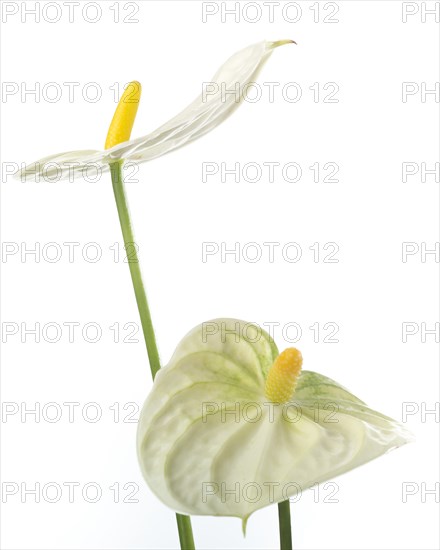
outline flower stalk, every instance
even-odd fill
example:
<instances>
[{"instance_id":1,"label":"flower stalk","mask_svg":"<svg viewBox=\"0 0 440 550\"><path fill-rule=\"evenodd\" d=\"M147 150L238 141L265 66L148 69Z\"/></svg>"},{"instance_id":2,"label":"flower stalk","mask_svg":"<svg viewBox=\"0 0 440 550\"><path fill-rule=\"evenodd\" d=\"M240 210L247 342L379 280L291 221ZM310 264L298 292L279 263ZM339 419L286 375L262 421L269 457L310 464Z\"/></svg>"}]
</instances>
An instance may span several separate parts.
<instances>
[{"instance_id":1,"label":"flower stalk","mask_svg":"<svg viewBox=\"0 0 440 550\"><path fill-rule=\"evenodd\" d=\"M136 244L134 238L133 232L121 170L123 161L118 161L110 165L111 176L114 195L124 242L124 246L127 252L129 267L142 327L148 355L152 377L154 378L160 368L160 361L153 324L141 273ZM181 550L194 550L195 548L190 517L176 513L176 517L179 535Z\"/></svg>"},{"instance_id":2,"label":"flower stalk","mask_svg":"<svg viewBox=\"0 0 440 550\"><path fill-rule=\"evenodd\" d=\"M292 550L291 518L290 513L290 504L289 500L288 500L278 503L279 528L280 542L280 550Z\"/></svg>"},{"instance_id":3,"label":"flower stalk","mask_svg":"<svg viewBox=\"0 0 440 550\"><path fill-rule=\"evenodd\" d=\"M131 221L125 191L122 175L122 162L117 162L110 165L111 176L114 195L118 212L120 224L123 236L124 246L127 252L128 262L143 332L150 364L151 372L153 379L160 368L160 362L155 335L150 312L145 290L143 283L137 251L137 246L134 239Z\"/></svg>"}]
</instances>

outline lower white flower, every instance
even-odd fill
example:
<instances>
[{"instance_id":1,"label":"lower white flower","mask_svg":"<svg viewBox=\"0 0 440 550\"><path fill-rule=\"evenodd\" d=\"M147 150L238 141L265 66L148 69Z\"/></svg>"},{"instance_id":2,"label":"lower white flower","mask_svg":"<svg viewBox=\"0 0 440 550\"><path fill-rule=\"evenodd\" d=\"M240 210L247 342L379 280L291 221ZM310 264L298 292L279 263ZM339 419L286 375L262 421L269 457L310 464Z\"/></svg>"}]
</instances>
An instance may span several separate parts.
<instances>
[{"instance_id":1,"label":"lower white flower","mask_svg":"<svg viewBox=\"0 0 440 550\"><path fill-rule=\"evenodd\" d=\"M315 372L301 371L302 357L298 351L291 348L280 354L272 339L256 325L233 319L217 319L195 327L179 344L169 364L159 371L152 390L143 408L139 422L137 448L142 473L149 486L162 502L178 512L193 515L235 516L243 519L244 524L251 513L270 504L282 501L313 485L335 477L410 441L413 437L399 423L367 407L363 402L337 383Z\"/></svg>"}]
</instances>

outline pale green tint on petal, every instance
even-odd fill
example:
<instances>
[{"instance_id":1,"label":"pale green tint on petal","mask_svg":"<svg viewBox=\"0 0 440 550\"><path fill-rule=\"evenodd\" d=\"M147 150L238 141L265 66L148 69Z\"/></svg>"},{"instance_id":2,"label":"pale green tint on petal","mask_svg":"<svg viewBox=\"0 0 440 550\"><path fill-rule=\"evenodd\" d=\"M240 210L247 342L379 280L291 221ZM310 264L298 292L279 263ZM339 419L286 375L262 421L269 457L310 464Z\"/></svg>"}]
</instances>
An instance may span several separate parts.
<instances>
[{"instance_id":1,"label":"pale green tint on petal","mask_svg":"<svg viewBox=\"0 0 440 550\"><path fill-rule=\"evenodd\" d=\"M349 391L333 380L318 373L303 370L298 380L295 396L295 399L312 399L316 396L321 397L325 395L327 399L334 399L354 401L358 403L363 403L360 399L355 396Z\"/></svg>"},{"instance_id":2,"label":"pale green tint on petal","mask_svg":"<svg viewBox=\"0 0 440 550\"><path fill-rule=\"evenodd\" d=\"M152 390L142 410L138 430L138 455L143 475L153 492L166 504L178 512L194 515L236 516L245 519L256 510L292 496L316 483L330 479L369 461L410 440L410 436L403 427L393 420L369 408L360 400L334 381L314 372L304 371L301 375L292 401L284 405L269 404L264 395L265 375L278 354L277 348L267 333L250 323L233 319L215 319L195 328L179 344L169 364L158 373ZM238 498L234 491L238 487Z\"/></svg>"},{"instance_id":3,"label":"pale green tint on petal","mask_svg":"<svg viewBox=\"0 0 440 550\"><path fill-rule=\"evenodd\" d=\"M125 142L105 151L73 151L50 156L33 163L17 173L15 177L23 179L44 177L44 164L49 161L60 165L56 172L53 165L47 178L57 175L60 180L69 178L73 172L63 165L66 161L79 163L73 175L81 172L88 163L103 171L108 170L109 163L122 159L139 163L154 159L191 142L213 129L230 116L241 103L249 88L247 85L255 80L264 64L277 46L291 41L268 42L264 41L245 48L236 53L227 60L210 80L204 83L209 93L202 93L180 113L148 135ZM235 90L237 85L238 97L225 91Z\"/></svg>"}]
</instances>

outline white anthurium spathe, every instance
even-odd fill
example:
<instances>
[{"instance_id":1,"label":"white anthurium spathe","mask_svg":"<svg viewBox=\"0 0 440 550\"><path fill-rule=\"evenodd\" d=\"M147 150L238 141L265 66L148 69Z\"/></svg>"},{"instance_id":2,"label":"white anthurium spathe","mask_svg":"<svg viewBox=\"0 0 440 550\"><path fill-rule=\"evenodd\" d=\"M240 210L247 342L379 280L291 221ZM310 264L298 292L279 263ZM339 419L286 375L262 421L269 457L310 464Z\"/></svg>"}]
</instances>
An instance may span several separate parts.
<instances>
[{"instance_id":1,"label":"white anthurium spathe","mask_svg":"<svg viewBox=\"0 0 440 550\"><path fill-rule=\"evenodd\" d=\"M84 172L91 167L95 167L102 171L108 170L111 163L121 160L139 163L152 160L193 141L213 129L226 119L241 103L262 67L276 47L295 42L291 40L280 40L278 41L263 41L247 47L234 54L219 69L211 80L205 84L204 89L200 95L180 113L151 133L142 137L125 141L103 151L95 150L82 150L66 152L45 157L25 167L16 173L16 177L24 181L28 177L62 180ZM126 101L134 101L128 92ZM133 89L133 97L137 96L137 90ZM141 86L136 81L131 86Z\"/></svg>"},{"instance_id":2,"label":"white anthurium spathe","mask_svg":"<svg viewBox=\"0 0 440 550\"><path fill-rule=\"evenodd\" d=\"M314 372L301 371L302 358L298 351L291 347L280 355L273 340L257 325L234 319L216 319L196 327L180 342L169 364L158 372L151 392L142 410L138 427L137 450L142 473L149 486L161 501L179 513L195 515L232 516L242 518L244 526L250 514L268 505L286 500L312 485L338 476L410 441L413 437L403 426L390 418L371 409L363 402L333 380Z\"/></svg>"}]
</instances>

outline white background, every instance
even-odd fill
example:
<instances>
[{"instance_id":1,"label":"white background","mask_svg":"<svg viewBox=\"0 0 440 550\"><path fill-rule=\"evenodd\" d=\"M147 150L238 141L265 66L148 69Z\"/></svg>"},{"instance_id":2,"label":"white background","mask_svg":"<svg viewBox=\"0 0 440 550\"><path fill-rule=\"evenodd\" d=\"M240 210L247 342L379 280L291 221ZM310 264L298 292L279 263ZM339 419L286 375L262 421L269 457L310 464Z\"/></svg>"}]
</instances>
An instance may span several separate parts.
<instances>
[{"instance_id":1,"label":"white background","mask_svg":"<svg viewBox=\"0 0 440 550\"><path fill-rule=\"evenodd\" d=\"M100 3L102 17L95 23L86 22L79 7L71 24L66 6L58 23L21 21L22 9L2 23L2 80L19 85L19 92L2 99L2 242L17 243L18 253L3 257L2 323L36 324L76 322L82 325L70 344L66 328L57 344L18 332L3 345L2 402L18 403L19 413L2 417L2 483L77 483L81 484L72 504L66 490L57 504L18 493L2 500L2 547L6 549L130 549L177 548L178 540L173 513L154 497L141 479L135 452L136 423L123 422L126 402L141 405L152 386L144 343L115 343L111 325L139 321L126 262L115 260L110 246L122 242L109 176L96 183L16 183L5 172L5 164L30 162L46 155L72 149L101 149L115 106L113 86L137 79L143 83L143 95L132 137L144 135L170 118L200 93L201 86L234 51L263 39L293 38L299 45L277 49L259 77L259 82L299 83L303 93L299 102L287 102L278 91L272 103L264 91L260 101L246 103L220 127L194 144L142 166L127 190L162 359L165 364L181 337L196 324L214 317L236 317L259 323L280 322L274 336L280 350L288 346L280 327L296 321L303 329L298 345L305 359L305 367L336 379L376 409L401 421L405 402L419 412L408 416L406 424L414 433L417 441L337 479L337 503L324 502L330 491L306 492L291 508L295 549L438 549L438 505L434 494L424 494L438 483L438 416L421 414L438 402L438 346L432 333L422 342L422 322L430 330L438 320L437 265L434 255L415 254L402 261L402 242L412 242L432 248L438 239L438 192L433 174L423 184L419 173L402 182L402 162L426 163L432 168L438 153L438 98L418 92L402 101L402 83L409 82L432 89L438 79L438 25L431 14L422 22L422 4L430 10L435 3L337 1L336 23L322 22L333 9L320 1L317 23L310 2L299 2L302 14L294 24L282 16L283 1L275 3L273 23L266 8L258 22L245 21L256 17L252 7L222 22L221 11L202 22L202 1L137 1L136 24L122 21L133 9L119 1L121 22L115 23L114 1ZM197 548L278 548L277 511L275 505L251 516L244 540L239 519L192 518ZM265 172L259 182L220 180L219 175L202 182L202 163L295 162L302 166L302 177L296 184L284 181L280 171L271 184ZM260 244L264 255L258 262L215 255L202 262L202 242ZM58 423L28 415L21 422L20 411L49 403L78 402L73 423L69 423L66 407ZM22 90L56 81L65 90L58 102L48 102L43 95L20 97ZM336 162L339 167L337 183L315 183L309 165ZM332 242L339 245L338 263L314 262L310 245ZM311 324L338 323L337 343L314 342ZM337 82L337 103L315 102L310 85ZM59 261L50 263L43 253L21 257L23 250L55 242L64 250ZM111 485L136 484L138 503L115 503ZM88 481L99 484L104 494L98 504L87 503L80 490ZM300 244L303 256L296 264L284 260L280 250L288 241ZM81 328L92 321L102 327L102 340L90 344L81 335ZM85 421L81 413L88 402L99 403L103 418L95 423ZM89 82L99 83L103 97L96 103L85 101L81 92ZM82 258L85 245L98 242L103 257L94 263ZM274 261L269 263L264 242L280 242ZM407 321L419 331L402 342L402 326ZM71 103L64 82L79 82ZM79 243L71 263L64 242ZM116 423L110 405L120 403L122 418ZM404 483L410 483L415 493L403 501ZM402 10L418 11L402 22Z\"/></svg>"}]
</instances>

